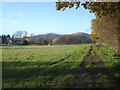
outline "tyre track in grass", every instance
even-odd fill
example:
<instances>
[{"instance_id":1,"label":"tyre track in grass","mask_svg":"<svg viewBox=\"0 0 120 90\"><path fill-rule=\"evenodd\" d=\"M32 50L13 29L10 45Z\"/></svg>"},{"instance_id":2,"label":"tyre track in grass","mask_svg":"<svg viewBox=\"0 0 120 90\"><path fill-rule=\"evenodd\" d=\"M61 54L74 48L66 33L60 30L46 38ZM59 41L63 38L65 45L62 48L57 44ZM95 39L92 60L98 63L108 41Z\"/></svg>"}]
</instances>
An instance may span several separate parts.
<instances>
[{"instance_id":1,"label":"tyre track in grass","mask_svg":"<svg viewBox=\"0 0 120 90\"><path fill-rule=\"evenodd\" d=\"M74 52L73 54L71 54L55 62L49 64L49 65L53 65L61 62L64 61L64 60L69 58L75 54ZM70 63L70 62L66 62L66 63ZM72 63L76 63L74 62L72 62Z\"/></svg>"},{"instance_id":2,"label":"tyre track in grass","mask_svg":"<svg viewBox=\"0 0 120 90\"><path fill-rule=\"evenodd\" d=\"M61 62L64 61L64 60L69 58L75 54L77 53L72 53L74 54L71 54L55 62L49 64L49 65L53 65ZM74 63L76 62L71 62ZM67 63L69 63L68 61Z\"/></svg>"},{"instance_id":3,"label":"tyre track in grass","mask_svg":"<svg viewBox=\"0 0 120 90\"><path fill-rule=\"evenodd\" d=\"M72 56L73 55L69 55L60 60L49 64L49 65L53 65L59 63Z\"/></svg>"},{"instance_id":4,"label":"tyre track in grass","mask_svg":"<svg viewBox=\"0 0 120 90\"><path fill-rule=\"evenodd\" d=\"M87 56L85 57L83 62L81 63L79 68L77 69L70 70L70 72L74 72L74 77L69 79L68 80L68 84L67 84L69 88L107 88L120 87L119 85L119 81L120 79L117 78L113 76L113 72L115 72L110 70L112 69L109 69L109 68L105 66L105 64L96 53L93 49L92 45L90 49L88 52ZM103 79L104 79L102 75L106 75L108 79L112 80L112 87L111 84L109 85L108 86L109 82L110 81L107 82L103 80L101 80L101 75ZM92 66L93 67L87 67L90 63Z\"/></svg>"}]
</instances>

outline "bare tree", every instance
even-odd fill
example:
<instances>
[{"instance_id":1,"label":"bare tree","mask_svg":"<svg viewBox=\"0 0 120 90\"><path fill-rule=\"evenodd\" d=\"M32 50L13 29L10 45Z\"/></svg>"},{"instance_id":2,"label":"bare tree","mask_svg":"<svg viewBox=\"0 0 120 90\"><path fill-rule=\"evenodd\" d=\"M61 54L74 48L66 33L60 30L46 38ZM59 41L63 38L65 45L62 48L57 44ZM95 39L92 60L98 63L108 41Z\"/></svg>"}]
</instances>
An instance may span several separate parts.
<instances>
[{"instance_id":1,"label":"bare tree","mask_svg":"<svg viewBox=\"0 0 120 90\"><path fill-rule=\"evenodd\" d=\"M14 38L20 38L18 39L22 38L27 37L27 33L28 35L27 31L18 31L13 34Z\"/></svg>"}]
</instances>

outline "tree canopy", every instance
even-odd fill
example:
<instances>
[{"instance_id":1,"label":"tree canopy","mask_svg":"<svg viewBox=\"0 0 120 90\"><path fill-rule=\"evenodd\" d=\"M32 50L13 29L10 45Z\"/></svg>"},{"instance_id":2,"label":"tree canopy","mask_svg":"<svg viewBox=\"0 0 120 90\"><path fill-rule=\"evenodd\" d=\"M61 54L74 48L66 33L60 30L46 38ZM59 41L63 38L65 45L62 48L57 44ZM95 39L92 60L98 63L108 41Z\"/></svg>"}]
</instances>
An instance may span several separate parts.
<instances>
[{"instance_id":1,"label":"tree canopy","mask_svg":"<svg viewBox=\"0 0 120 90\"><path fill-rule=\"evenodd\" d=\"M96 13L94 14L101 17L106 17L104 16L109 17L115 17L120 15L118 15L119 11L119 2L92 2L84 1L86 2L81 2L78 0L74 1L76 0L73 1L73 0L66 1L62 0L64 1L58 0L56 3L56 10L62 10L63 11L67 8L71 8L75 6L77 10L80 6L83 6L84 8L89 10L91 14L92 13Z\"/></svg>"}]
</instances>

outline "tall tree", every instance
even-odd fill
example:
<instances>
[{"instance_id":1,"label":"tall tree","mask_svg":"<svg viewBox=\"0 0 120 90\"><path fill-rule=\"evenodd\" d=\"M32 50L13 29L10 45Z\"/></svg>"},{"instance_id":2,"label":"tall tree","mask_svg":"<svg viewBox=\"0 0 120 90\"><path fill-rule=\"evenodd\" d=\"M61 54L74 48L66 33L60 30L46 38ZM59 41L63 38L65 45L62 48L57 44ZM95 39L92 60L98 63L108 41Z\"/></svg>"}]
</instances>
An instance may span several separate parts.
<instances>
[{"instance_id":1,"label":"tall tree","mask_svg":"<svg viewBox=\"0 0 120 90\"><path fill-rule=\"evenodd\" d=\"M5 37L7 37L7 39L11 39L10 35L9 34Z\"/></svg>"},{"instance_id":2,"label":"tall tree","mask_svg":"<svg viewBox=\"0 0 120 90\"><path fill-rule=\"evenodd\" d=\"M92 21L92 34L91 38L97 40L95 41L101 44L106 45L107 45L111 46L117 50L120 48L118 48L120 36L119 29L118 17L108 17L110 18L106 17L102 17L102 18L97 16L95 20L94 18ZM94 35L99 35L95 37L94 36ZM97 37L99 38L96 38Z\"/></svg>"},{"instance_id":3,"label":"tall tree","mask_svg":"<svg viewBox=\"0 0 120 90\"><path fill-rule=\"evenodd\" d=\"M118 20L119 20L120 16L119 6L120 2L103 2L107 0L98 0L101 2L91 2L85 1L87 2L81 2L78 0L69 0L68 2L63 0L58 0L56 3L56 8L57 10L61 10L63 11L67 8L71 8L75 6L76 8L76 10L79 6L83 6L84 8L89 10L91 14L92 13L95 13L96 17L96 19L92 20L92 31L91 38L96 40L100 42L101 44L105 44L104 43L109 46L111 46L117 49L119 52L120 50L118 50L118 43L120 40L120 35L118 33L120 32L118 32L120 28L117 26L120 26L120 24ZM117 24L115 25L111 25L113 24ZM111 40L112 35L113 37ZM112 27L110 26L114 26ZM112 28L114 27L114 29Z\"/></svg>"},{"instance_id":4,"label":"tall tree","mask_svg":"<svg viewBox=\"0 0 120 90\"><path fill-rule=\"evenodd\" d=\"M2 35L2 44L7 44L7 39L6 35Z\"/></svg>"}]
</instances>

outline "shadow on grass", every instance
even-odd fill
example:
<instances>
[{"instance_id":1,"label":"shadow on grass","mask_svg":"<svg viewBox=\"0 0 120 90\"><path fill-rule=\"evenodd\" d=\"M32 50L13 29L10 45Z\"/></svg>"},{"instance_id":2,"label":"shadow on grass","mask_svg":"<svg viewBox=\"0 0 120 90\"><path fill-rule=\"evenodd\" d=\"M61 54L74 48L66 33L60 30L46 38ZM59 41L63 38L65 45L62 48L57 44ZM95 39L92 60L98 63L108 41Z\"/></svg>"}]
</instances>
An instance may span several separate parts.
<instances>
[{"instance_id":1,"label":"shadow on grass","mask_svg":"<svg viewBox=\"0 0 120 90\"><path fill-rule=\"evenodd\" d=\"M120 64L117 64L110 68L99 68L101 67L93 68L87 68L83 67L79 68L71 69L64 64L50 65L47 64L50 62L47 62L41 65L41 62L37 63L34 64L33 62L4 62L3 65L3 82L7 79L21 80L19 79L23 78L23 79L32 77L36 78L40 76L49 76L53 77L53 81L55 77L63 76L70 75L70 74L74 76L75 77L66 79L66 87L73 88L78 88L95 87L105 87L104 83L105 85L106 83L107 82L103 80L103 81L98 82L99 78L101 78L101 76L100 74L107 76L107 78L110 82L108 83L111 83L106 85L112 85L110 86L106 86L107 87L119 87L120 89L120 76L118 75L114 75L120 71L119 65L120 67ZM13 68L11 68L10 69L9 64L13 63ZM37 66L34 67L34 65L35 65ZM21 67L23 66L24 68ZM17 65L18 64L20 65ZM33 65L33 68L32 66ZM32 67L29 67L30 66ZM18 67L20 68L17 68Z\"/></svg>"},{"instance_id":2,"label":"shadow on grass","mask_svg":"<svg viewBox=\"0 0 120 90\"><path fill-rule=\"evenodd\" d=\"M34 62L36 63L32 62L4 62L2 65L3 69L2 67L3 71L3 78L18 78L23 77L24 79L24 75L26 77L37 76L41 75L45 76L48 75L52 75L54 76L64 74L65 70L64 72L64 64L63 67L59 65L58 67L56 66L51 66L50 65L49 66L50 62L40 62L38 63Z\"/></svg>"},{"instance_id":3,"label":"shadow on grass","mask_svg":"<svg viewBox=\"0 0 120 90\"><path fill-rule=\"evenodd\" d=\"M70 79L69 80L68 87L72 88L76 87L77 88L120 88L120 71L119 73L120 69L120 64L115 64L113 67L109 68L104 67L102 68L103 67L88 68L84 67L75 69L71 69L67 70L70 72L68 73L74 74L74 77Z\"/></svg>"}]
</instances>

